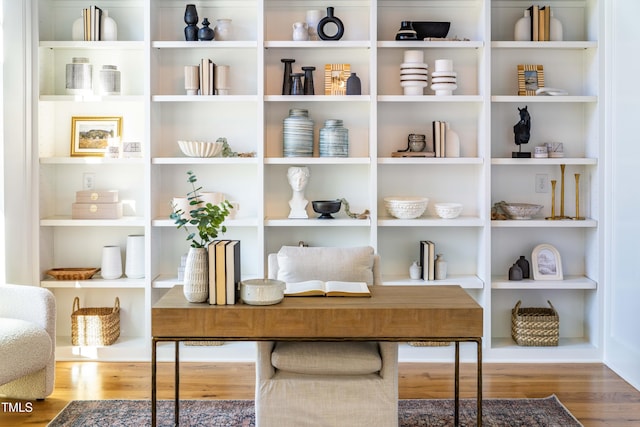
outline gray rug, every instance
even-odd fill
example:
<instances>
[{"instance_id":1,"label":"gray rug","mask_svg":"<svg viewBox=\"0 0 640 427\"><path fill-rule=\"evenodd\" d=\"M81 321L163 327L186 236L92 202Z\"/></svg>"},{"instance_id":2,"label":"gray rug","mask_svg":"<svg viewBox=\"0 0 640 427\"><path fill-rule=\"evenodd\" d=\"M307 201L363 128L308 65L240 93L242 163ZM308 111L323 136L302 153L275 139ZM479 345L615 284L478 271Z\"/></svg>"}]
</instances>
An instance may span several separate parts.
<instances>
[{"instance_id":1,"label":"gray rug","mask_svg":"<svg viewBox=\"0 0 640 427\"><path fill-rule=\"evenodd\" d=\"M483 401L483 426L533 427L578 427L582 426L554 395L543 399L488 399ZM151 425L151 404L149 400L101 400L97 401L71 401L48 426L53 427L139 427ZM182 400L180 404L180 426L251 427L255 425L254 404L252 400ZM419 400L399 400L399 427L434 426L453 426L453 400L429 399ZM476 400L462 399L460 418L462 426L476 426ZM173 426L173 401L161 399L158 403L158 426Z\"/></svg>"}]
</instances>

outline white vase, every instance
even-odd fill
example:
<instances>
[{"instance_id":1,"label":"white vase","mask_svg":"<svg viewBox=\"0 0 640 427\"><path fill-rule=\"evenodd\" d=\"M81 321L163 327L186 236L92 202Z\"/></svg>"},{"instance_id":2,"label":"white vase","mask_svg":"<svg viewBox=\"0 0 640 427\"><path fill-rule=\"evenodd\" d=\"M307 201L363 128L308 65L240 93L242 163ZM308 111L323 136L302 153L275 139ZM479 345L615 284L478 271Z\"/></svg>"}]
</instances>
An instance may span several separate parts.
<instances>
[{"instance_id":1,"label":"white vase","mask_svg":"<svg viewBox=\"0 0 640 427\"><path fill-rule=\"evenodd\" d=\"M75 20L72 26L72 40L75 41L83 41L84 39L84 19L81 13L81 17Z\"/></svg>"},{"instance_id":2,"label":"white vase","mask_svg":"<svg viewBox=\"0 0 640 427\"><path fill-rule=\"evenodd\" d=\"M101 274L102 278L108 280L119 279L123 274L121 250L119 246L104 246L102 251Z\"/></svg>"},{"instance_id":3,"label":"white vase","mask_svg":"<svg viewBox=\"0 0 640 427\"><path fill-rule=\"evenodd\" d=\"M446 279L447 275L447 262L443 259L442 254L438 254L435 261L435 279L438 280L442 280Z\"/></svg>"},{"instance_id":4,"label":"white vase","mask_svg":"<svg viewBox=\"0 0 640 427\"><path fill-rule=\"evenodd\" d=\"M553 11L551 11L550 19L550 23L549 34L550 41L563 41L563 28L562 24L558 19L554 17Z\"/></svg>"},{"instance_id":5,"label":"white vase","mask_svg":"<svg viewBox=\"0 0 640 427\"><path fill-rule=\"evenodd\" d=\"M514 30L514 41L531 41L531 20L530 11L525 8L523 17L519 18L515 25Z\"/></svg>"},{"instance_id":6,"label":"white vase","mask_svg":"<svg viewBox=\"0 0 640 427\"><path fill-rule=\"evenodd\" d=\"M101 40L106 41L117 41L117 25L114 19L108 16L108 11L104 9L102 19L102 29Z\"/></svg>"},{"instance_id":7,"label":"white vase","mask_svg":"<svg viewBox=\"0 0 640 427\"><path fill-rule=\"evenodd\" d=\"M232 21L231 19L217 19L216 24L214 28L214 40L223 41L227 41L232 39L232 29L231 25Z\"/></svg>"},{"instance_id":8,"label":"white vase","mask_svg":"<svg viewBox=\"0 0 640 427\"><path fill-rule=\"evenodd\" d=\"M125 261L125 273L128 278L144 278L144 270L145 250L144 235L129 235L127 238Z\"/></svg>"},{"instance_id":9,"label":"white vase","mask_svg":"<svg viewBox=\"0 0 640 427\"><path fill-rule=\"evenodd\" d=\"M455 158L460 157L460 142L458 134L454 131L449 128L449 124L447 122L447 128L445 138L445 157L451 157Z\"/></svg>"},{"instance_id":10,"label":"white vase","mask_svg":"<svg viewBox=\"0 0 640 427\"><path fill-rule=\"evenodd\" d=\"M190 248L187 257L184 274L183 291L186 299L190 302L203 302L207 301L208 295L208 253L206 248Z\"/></svg>"},{"instance_id":11,"label":"white vase","mask_svg":"<svg viewBox=\"0 0 640 427\"><path fill-rule=\"evenodd\" d=\"M324 10L306 10L306 23L308 27L309 40L318 40L317 27L319 22L324 16Z\"/></svg>"},{"instance_id":12,"label":"white vase","mask_svg":"<svg viewBox=\"0 0 640 427\"><path fill-rule=\"evenodd\" d=\"M417 280L421 278L422 276L422 268L418 263L417 261L414 261L410 267L409 270L410 278L413 280Z\"/></svg>"}]
</instances>

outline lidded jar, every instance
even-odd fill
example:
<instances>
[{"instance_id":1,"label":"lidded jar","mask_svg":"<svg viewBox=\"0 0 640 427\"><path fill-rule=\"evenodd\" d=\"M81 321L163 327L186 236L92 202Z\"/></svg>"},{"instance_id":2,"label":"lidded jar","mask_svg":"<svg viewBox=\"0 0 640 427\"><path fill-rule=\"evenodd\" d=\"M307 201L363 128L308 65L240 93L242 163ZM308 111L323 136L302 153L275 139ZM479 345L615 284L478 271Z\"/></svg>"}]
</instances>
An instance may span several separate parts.
<instances>
[{"instance_id":1,"label":"lidded jar","mask_svg":"<svg viewBox=\"0 0 640 427\"><path fill-rule=\"evenodd\" d=\"M82 57L74 57L71 64L66 64L66 73L65 86L68 94L92 94L92 80L93 70L88 58Z\"/></svg>"},{"instance_id":2,"label":"lidded jar","mask_svg":"<svg viewBox=\"0 0 640 427\"><path fill-rule=\"evenodd\" d=\"M100 93L103 95L119 95L121 91L121 77L120 72L115 65L103 65L100 71Z\"/></svg>"},{"instance_id":3,"label":"lidded jar","mask_svg":"<svg viewBox=\"0 0 640 427\"><path fill-rule=\"evenodd\" d=\"M348 129L344 128L342 120L336 119L329 119L324 122L324 127L320 129L319 146L319 153L320 157L348 157L349 151Z\"/></svg>"},{"instance_id":4,"label":"lidded jar","mask_svg":"<svg viewBox=\"0 0 640 427\"><path fill-rule=\"evenodd\" d=\"M313 142L314 122L309 117L308 109L293 108L289 110L289 116L283 120L283 153L284 157L313 157Z\"/></svg>"}]
</instances>

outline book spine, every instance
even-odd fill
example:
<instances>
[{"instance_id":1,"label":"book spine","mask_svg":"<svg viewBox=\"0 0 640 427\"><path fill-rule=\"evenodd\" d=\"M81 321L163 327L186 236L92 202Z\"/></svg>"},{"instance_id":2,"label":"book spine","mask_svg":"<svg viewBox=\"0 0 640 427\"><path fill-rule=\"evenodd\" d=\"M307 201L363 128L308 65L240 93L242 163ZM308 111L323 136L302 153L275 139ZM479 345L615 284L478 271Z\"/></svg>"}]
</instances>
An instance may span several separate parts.
<instances>
[{"instance_id":1,"label":"book spine","mask_svg":"<svg viewBox=\"0 0 640 427\"><path fill-rule=\"evenodd\" d=\"M228 241L220 241L215 245L216 259L216 277L215 281L216 293L216 305L226 305L226 259L225 261L226 248L225 247Z\"/></svg>"},{"instance_id":2,"label":"book spine","mask_svg":"<svg viewBox=\"0 0 640 427\"><path fill-rule=\"evenodd\" d=\"M209 270L208 274L209 284L209 302L212 306L216 304L216 256L215 245L219 241L215 240L208 245L208 266Z\"/></svg>"}]
</instances>

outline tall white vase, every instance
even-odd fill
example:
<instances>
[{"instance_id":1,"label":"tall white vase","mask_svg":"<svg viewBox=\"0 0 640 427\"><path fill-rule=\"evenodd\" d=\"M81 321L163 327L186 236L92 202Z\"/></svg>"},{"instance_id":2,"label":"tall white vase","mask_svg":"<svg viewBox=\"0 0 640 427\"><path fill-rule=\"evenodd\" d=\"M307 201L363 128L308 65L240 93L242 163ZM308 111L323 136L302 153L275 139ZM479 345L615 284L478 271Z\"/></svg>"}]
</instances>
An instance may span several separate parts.
<instances>
[{"instance_id":1,"label":"tall white vase","mask_svg":"<svg viewBox=\"0 0 640 427\"><path fill-rule=\"evenodd\" d=\"M104 246L102 252L101 275L103 279L111 280L120 278L123 274L121 250L120 246Z\"/></svg>"},{"instance_id":2,"label":"tall white vase","mask_svg":"<svg viewBox=\"0 0 640 427\"><path fill-rule=\"evenodd\" d=\"M206 302L208 297L208 253L206 248L189 248L185 268L183 286L183 291L186 299L190 302Z\"/></svg>"},{"instance_id":3,"label":"tall white vase","mask_svg":"<svg viewBox=\"0 0 640 427\"><path fill-rule=\"evenodd\" d=\"M125 261L125 273L128 278L144 278L144 268L145 250L144 235L129 235L127 238Z\"/></svg>"}]
</instances>

